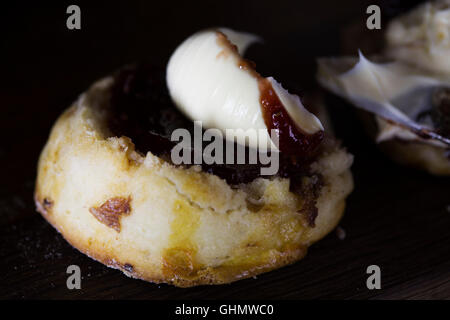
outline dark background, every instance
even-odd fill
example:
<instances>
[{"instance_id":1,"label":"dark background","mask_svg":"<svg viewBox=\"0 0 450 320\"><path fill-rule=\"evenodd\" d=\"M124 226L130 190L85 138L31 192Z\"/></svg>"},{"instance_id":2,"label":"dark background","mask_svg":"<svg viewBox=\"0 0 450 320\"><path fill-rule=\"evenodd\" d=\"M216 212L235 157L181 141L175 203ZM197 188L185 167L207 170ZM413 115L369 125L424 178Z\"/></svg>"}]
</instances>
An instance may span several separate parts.
<instances>
[{"instance_id":1,"label":"dark background","mask_svg":"<svg viewBox=\"0 0 450 320\"><path fill-rule=\"evenodd\" d=\"M109 2L60 2L54 5L36 2L2 6L0 24L1 29L0 122L0 169L0 298L83 298L114 299L118 298L155 299L275 298L280 299L450 298L450 217L449 178L435 177L394 164L381 154L364 133L351 108L337 98L328 97L337 133L351 152L356 155L354 164L355 190L349 198L345 216L341 223L347 234L345 240L339 240L334 232L311 248L305 259L293 265L257 277L226 285L183 289L131 279L90 259L73 248L34 210L33 191L38 156L58 115L94 81L128 63L142 60L163 66L176 46L190 34L205 27L224 26L260 34L266 42L250 49L249 55L257 64L263 75L271 75L282 82L294 83L307 92L314 88L315 57L340 54L340 33L345 25L352 23L364 28L368 3L379 3L382 7L384 28L387 19L418 1L337 1L327 0L282 2L260 0L235 2L157 1L124 2L120 4ZM70 291L66 287L66 267L72 264L80 265L83 274L82 289ZM373 264L380 265L382 273L382 289L371 291L366 288L366 267ZM66 25L66 9L69 4L78 4L81 8L82 30L67 30Z\"/></svg>"}]
</instances>

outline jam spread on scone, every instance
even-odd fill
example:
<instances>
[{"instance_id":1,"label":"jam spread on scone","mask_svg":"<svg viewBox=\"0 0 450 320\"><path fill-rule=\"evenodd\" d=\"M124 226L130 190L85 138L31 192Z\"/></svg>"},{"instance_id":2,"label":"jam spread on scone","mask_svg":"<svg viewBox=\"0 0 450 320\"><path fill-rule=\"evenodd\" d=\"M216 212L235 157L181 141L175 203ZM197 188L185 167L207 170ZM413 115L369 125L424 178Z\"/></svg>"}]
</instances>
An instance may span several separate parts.
<instances>
[{"instance_id":1,"label":"jam spread on scone","mask_svg":"<svg viewBox=\"0 0 450 320\"><path fill-rule=\"evenodd\" d=\"M131 138L137 150L144 154L149 151L156 155L170 160L170 152L175 144L170 138L173 131L178 128L183 128L193 131L193 123L181 113L171 101L164 81L165 75L163 70L148 65L128 66L116 73L112 91L109 118L109 126L114 136L126 136ZM300 190L302 177L310 176L309 164L314 160L318 148L307 146L304 150L300 155L280 153L280 168L277 175L291 178L291 190ZM248 183L261 176L260 171L262 164L222 164L201 164L202 171L214 174L224 179L231 184ZM323 138L318 136L313 139L310 145L317 144ZM280 119L274 114L274 122Z\"/></svg>"},{"instance_id":2,"label":"jam spread on scone","mask_svg":"<svg viewBox=\"0 0 450 320\"><path fill-rule=\"evenodd\" d=\"M134 66L123 69L116 74L113 88L110 117L110 128L115 136L130 136L138 150L145 154L148 150L154 154L169 160L170 153L175 144L170 138L174 130L181 128L186 129L195 136L194 122L199 121L207 128L214 128L223 133L229 129L258 130L267 138L265 142L243 139L229 140L227 136L221 137L225 145L232 145L235 150L244 148L247 160L252 152L279 152L279 169L274 175L291 178L291 188L297 190L302 176L309 176L309 165L316 157L324 137L324 129L319 119L304 106L298 96L287 91L272 77L263 77L255 69L256 65L242 56L245 49L258 38L253 35L221 28L202 31L191 36L176 49L170 59L165 72L149 66ZM261 176L261 169L267 165L238 161L225 161L231 158L237 159L237 152L228 153L228 146L222 161L215 161L211 164L201 163L202 170L223 178L230 184L248 183ZM195 159L195 151L187 147L191 159ZM243 133L237 133L242 139Z\"/></svg>"}]
</instances>

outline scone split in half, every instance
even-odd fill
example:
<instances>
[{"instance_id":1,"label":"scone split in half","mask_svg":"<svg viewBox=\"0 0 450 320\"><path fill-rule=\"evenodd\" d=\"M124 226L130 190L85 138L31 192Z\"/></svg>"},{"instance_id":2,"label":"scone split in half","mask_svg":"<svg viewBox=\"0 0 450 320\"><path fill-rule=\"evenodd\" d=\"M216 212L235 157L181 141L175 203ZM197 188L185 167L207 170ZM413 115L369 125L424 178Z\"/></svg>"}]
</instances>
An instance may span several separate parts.
<instances>
[{"instance_id":1,"label":"scone split in half","mask_svg":"<svg viewBox=\"0 0 450 320\"><path fill-rule=\"evenodd\" d=\"M292 140L280 145L279 169L276 174L262 176L259 164L223 164L175 165L170 156L174 145L170 135L178 128L193 130L192 108L187 104L182 106L185 92L180 92L175 104L172 89L166 87L165 72L146 66L125 67L114 75L97 82L88 90L56 121L39 161L35 197L38 210L75 248L108 266L122 270L128 276L154 282L164 282L183 287L198 285L227 283L272 270L301 259L310 245L324 236L336 226L344 211L346 198L354 186L349 169L353 159L330 134L320 104L308 106L322 121L300 108L296 99L276 88L271 91L281 104L275 109L298 130L297 135L305 138L294 143L308 143L310 136L298 127L296 119L309 119L314 122L309 130L326 129L321 139L292 152ZM239 44L238 33L210 30L221 41L233 39ZM228 111L217 96L209 103L225 117ZM250 94L238 101L250 101L240 107L245 111L257 110ZM239 53L231 45L218 59L234 59ZM234 92L233 84L226 84L218 78L215 87ZM246 75L242 75L241 84L252 82ZM281 132L286 127L274 122L273 126ZM202 119L206 123L216 121L213 117ZM257 119L254 123L261 126L268 123ZM230 74L241 76L235 69ZM244 68L240 72L254 72ZM252 147L246 144L245 151ZM189 102L202 103L194 99Z\"/></svg>"}]
</instances>

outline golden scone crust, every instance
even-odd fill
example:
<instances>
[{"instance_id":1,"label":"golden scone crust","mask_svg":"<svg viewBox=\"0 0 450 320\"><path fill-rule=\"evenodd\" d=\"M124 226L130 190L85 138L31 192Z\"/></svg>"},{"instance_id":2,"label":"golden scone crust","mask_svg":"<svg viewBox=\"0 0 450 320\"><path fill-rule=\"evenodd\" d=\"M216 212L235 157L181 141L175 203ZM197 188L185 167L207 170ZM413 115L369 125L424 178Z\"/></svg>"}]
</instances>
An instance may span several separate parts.
<instances>
[{"instance_id":1,"label":"golden scone crust","mask_svg":"<svg viewBox=\"0 0 450 320\"><path fill-rule=\"evenodd\" d=\"M349 169L353 157L338 147L325 152L311 167L323 177L323 184L317 201L318 215L313 228L301 211L307 200L289 191L289 179L276 178L268 179L259 178L250 183L232 187L218 177L201 171L198 167L184 168L175 166L150 153L143 155L135 150L130 138L112 136L106 124L105 106L109 101L112 78L107 78L96 83L85 93L56 122L39 160L35 199L38 210L75 248L108 266L122 270L128 276L154 282L166 282L182 287L206 284L221 284L253 276L297 261L306 254L307 247L324 236L336 226L344 211L346 196L353 190L353 180Z\"/></svg>"}]
</instances>

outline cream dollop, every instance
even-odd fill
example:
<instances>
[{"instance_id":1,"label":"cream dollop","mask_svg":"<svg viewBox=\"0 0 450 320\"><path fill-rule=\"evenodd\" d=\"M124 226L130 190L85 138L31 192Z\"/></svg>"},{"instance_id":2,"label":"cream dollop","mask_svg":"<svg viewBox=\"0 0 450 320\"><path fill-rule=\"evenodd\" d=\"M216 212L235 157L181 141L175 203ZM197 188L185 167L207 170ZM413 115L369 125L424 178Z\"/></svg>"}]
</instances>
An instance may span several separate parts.
<instances>
[{"instance_id":1,"label":"cream dollop","mask_svg":"<svg viewBox=\"0 0 450 320\"><path fill-rule=\"evenodd\" d=\"M440 0L438 1L431 1L419 6L406 14L394 20L389 24L386 35L386 55L397 60L403 61L434 72L441 73L450 73L450 0Z\"/></svg>"},{"instance_id":2,"label":"cream dollop","mask_svg":"<svg viewBox=\"0 0 450 320\"><path fill-rule=\"evenodd\" d=\"M193 121L202 121L203 126L209 128L216 128L225 133L226 129L267 129L261 109L259 81L263 79L242 56L246 48L252 43L260 39L256 36L223 28L201 31L191 36L178 47L170 58L167 68L167 84L171 98L180 110ZM308 134L314 134L323 128L318 118L304 108L298 96L290 94L271 77L267 79L287 112L299 129ZM248 146L256 148L264 148L263 146L253 145L251 141L247 141Z\"/></svg>"},{"instance_id":3,"label":"cream dollop","mask_svg":"<svg viewBox=\"0 0 450 320\"><path fill-rule=\"evenodd\" d=\"M450 77L436 77L402 62L376 63L369 60L360 53L358 58L324 58L319 60L318 80L325 87L348 100L358 107L376 115L379 130L377 138L377 142L398 138L405 140L418 140L442 147L447 147L450 143L450 139L439 135L435 132L431 121L418 123L416 119L431 107L431 95L435 89L441 87L445 88L450 87ZM417 132L429 137L424 140Z\"/></svg>"}]
</instances>

